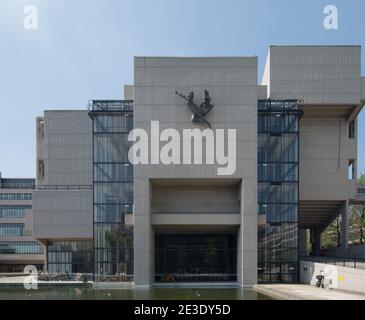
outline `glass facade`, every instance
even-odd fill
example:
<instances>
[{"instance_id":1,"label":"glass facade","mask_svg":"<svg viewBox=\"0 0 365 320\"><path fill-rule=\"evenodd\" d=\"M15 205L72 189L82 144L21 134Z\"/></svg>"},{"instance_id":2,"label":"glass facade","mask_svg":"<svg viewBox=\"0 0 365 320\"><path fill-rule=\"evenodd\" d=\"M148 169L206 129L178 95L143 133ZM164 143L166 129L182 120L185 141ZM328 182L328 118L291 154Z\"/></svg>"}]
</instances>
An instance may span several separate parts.
<instances>
[{"instance_id":1,"label":"glass facade","mask_svg":"<svg viewBox=\"0 0 365 320\"><path fill-rule=\"evenodd\" d=\"M0 224L0 236L23 236L25 235L25 231L24 230L25 226L24 223L2 223L4 224Z\"/></svg>"},{"instance_id":2,"label":"glass facade","mask_svg":"<svg viewBox=\"0 0 365 320\"><path fill-rule=\"evenodd\" d=\"M0 193L0 200L32 200L32 193Z\"/></svg>"},{"instance_id":3,"label":"glass facade","mask_svg":"<svg viewBox=\"0 0 365 320\"><path fill-rule=\"evenodd\" d=\"M298 230L299 164L299 121L302 113L296 100L275 101L271 100L259 100L258 107L258 211L258 281L263 283L282 282L298 282Z\"/></svg>"},{"instance_id":4,"label":"glass facade","mask_svg":"<svg viewBox=\"0 0 365 320\"><path fill-rule=\"evenodd\" d=\"M187 235L165 234L155 235L155 280L158 282L189 281L235 281L237 278L237 239L236 234L202 235L191 234Z\"/></svg>"},{"instance_id":5,"label":"glass facade","mask_svg":"<svg viewBox=\"0 0 365 320\"><path fill-rule=\"evenodd\" d=\"M22 273L24 272L24 268L30 264L27 263L25 264L0 264L0 273ZM33 265L38 269L36 270L41 270L43 269L43 265L41 264L31 264Z\"/></svg>"},{"instance_id":6,"label":"glass facade","mask_svg":"<svg viewBox=\"0 0 365 320\"><path fill-rule=\"evenodd\" d=\"M128 281L133 279L133 228L125 224L126 214L133 214L133 167L128 161L128 152L129 148L128 135L133 127L133 121L132 106L130 101L92 101L90 105L90 115L93 121L93 222L94 230L94 281Z\"/></svg>"},{"instance_id":7,"label":"glass facade","mask_svg":"<svg viewBox=\"0 0 365 320\"><path fill-rule=\"evenodd\" d=\"M299 123L302 113L297 100L258 100L258 281L262 283L283 282L298 282L298 216L299 188ZM89 114L93 121L93 226L94 238L93 247L94 281L127 281L133 279L133 229L125 223L127 214L133 214L133 166L128 163L128 134L133 128L132 101L91 101ZM235 281L237 277L237 235L164 235L155 236L155 281L168 281L172 278L176 281Z\"/></svg>"},{"instance_id":8,"label":"glass facade","mask_svg":"<svg viewBox=\"0 0 365 320\"><path fill-rule=\"evenodd\" d=\"M51 241L47 243L47 251L48 273L56 273L58 272L63 273L72 273L93 274L93 246L92 241Z\"/></svg>"},{"instance_id":9,"label":"glass facade","mask_svg":"<svg viewBox=\"0 0 365 320\"><path fill-rule=\"evenodd\" d=\"M39 243L35 241L19 242L14 242L0 241L0 254L43 254L43 246Z\"/></svg>"},{"instance_id":10,"label":"glass facade","mask_svg":"<svg viewBox=\"0 0 365 320\"><path fill-rule=\"evenodd\" d=\"M1 183L0 184L1 188L8 189L34 189L35 185L35 179L1 179Z\"/></svg>"},{"instance_id":11,"label":"glass facade","mask_svg":"<svg viewBox=\"0 0 365 320\"><path fill-rule=\"evenodd\" d=\"M25 210L28 210L32 208L32 206L1 206L0 204L0 220L1 218L6 219L13 219L24 218L25 216Z\"/></svg>"}]
</instances>

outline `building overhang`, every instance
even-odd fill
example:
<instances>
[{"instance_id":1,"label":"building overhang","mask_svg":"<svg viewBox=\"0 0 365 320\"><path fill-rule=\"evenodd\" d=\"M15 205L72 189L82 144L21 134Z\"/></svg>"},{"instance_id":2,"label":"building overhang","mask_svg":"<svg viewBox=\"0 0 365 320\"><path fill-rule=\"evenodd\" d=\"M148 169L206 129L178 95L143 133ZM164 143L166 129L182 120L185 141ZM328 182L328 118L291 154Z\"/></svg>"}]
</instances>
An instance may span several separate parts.
<instances>
[{"instance_id":1,"label":"building overhang","mask_svg":"<svg viewBox=\"0 0 365 320\"><path fill-rule=\"evenodd\" d=\"M361 110L363 105L337 105L333 104L329 105L320 104L316 105L303 104L302 106L303 114L303 118L345 118L349 121L355 119Z\"/></svg>"}]
</instances>

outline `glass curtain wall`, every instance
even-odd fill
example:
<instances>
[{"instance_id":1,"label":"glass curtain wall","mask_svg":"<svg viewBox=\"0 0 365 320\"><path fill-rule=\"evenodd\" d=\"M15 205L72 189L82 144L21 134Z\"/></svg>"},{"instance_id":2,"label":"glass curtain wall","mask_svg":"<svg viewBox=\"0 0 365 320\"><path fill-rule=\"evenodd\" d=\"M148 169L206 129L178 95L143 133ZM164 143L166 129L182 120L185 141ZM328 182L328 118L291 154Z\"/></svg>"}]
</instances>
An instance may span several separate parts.
<instances>
[{"instance_id":1,"label":"glass curtain wall","mask_svg":"<svg viewBox=\"0 0 365 320\"><path fill-rule=\"evenodd\" d=\"M157 234L155 238L155 280L158 282L170 282L179 281L183 282L208 281L236 281L237 277L237 239L236 234L188 234L184 235L170 234Z\"/></svg>"},{"instance_id":2,"label":"glass curtain wall","mask_svg":"<svg viewBox=\"0 0 365 320\"><path fill-rule=\"evenodd\" d=\"M265 100L259 100L258 105L258 200L259 204L258 215L258 281L263 283L284 282L298 282L298 230L299 164L299 121L302 114L297 100L285 100L281 101Z\"/></svg>"},{"instance_id":3,"label":"glass curtain wall","mask_svg":"<svg viewBox=\"0 0 365 320\"><path fill-rule=\"evenodd\" d=\"M126 217L133 213L133 167L128 161L128 152L130 144L128 140L128 134L133 127L132 103L128 101L92 101L90 115L93 121L93 176L94 250L94 280L99 282L108 281L130 281L133 277L133 228L126 224Z\"/></svg>"},{"instance_id":4,"label":"glass curtain wall","mask_svg":"<svg viewBox=\"0 0 365 320\"><path fill-rule=\"evenodd\" d=\"M0 241L0 254L8 254L6 255L13 254L42 254L43 252L43 246L39 243L35 241Z\"/></svg>"},{"instance_id":5,"label":"glass curtain wall","mask_svg":"<svg viewBox=\"0 0 365 320\"><path fill-rule=\"evenodd\" d=\"M90 276L93 272L92 261L92 255L93 251L92 246L92 241L49 241L47 244L47 250L48 272L51 273L67 273L76 274L74 273L90 274Z\"/></svg>"}]
</instances>

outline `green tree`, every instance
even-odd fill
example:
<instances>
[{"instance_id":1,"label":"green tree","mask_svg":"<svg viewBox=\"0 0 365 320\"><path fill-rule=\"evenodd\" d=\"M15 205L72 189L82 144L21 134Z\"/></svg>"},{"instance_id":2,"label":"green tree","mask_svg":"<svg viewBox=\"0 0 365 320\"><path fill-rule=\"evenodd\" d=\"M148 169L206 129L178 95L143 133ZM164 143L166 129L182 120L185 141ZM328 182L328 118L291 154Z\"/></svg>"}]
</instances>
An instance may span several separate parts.
<instances>
[{"instance_id":1,"label":"green tree","mask_svg":"<svg viewBox=\"0 0 365 320\"><path fill-rule=\"evenodd\" d=\"M365 206L361 205L352 205L351 208L349 220L349 233L350 241L354 244L364 244L365 242Z\"/></svg>"},{"instance_id":2,"label":"green tree","mask_svg":"<svg viewBox=\"0 0 365 320\"><path fill-rule=\"evenodd\" d=\"M365 205L351 205L349 215L349 239L351 243L356 244L365 244ZM322 243L324 247L335 246L339 246L341 242L341 232L342 234L341 225L342 225L341 216L339 216L328 226L322 234ZM365 175L363 172L356 181L360 184L365 184Z\"/></svg>"},{"instance_id":3,"label":"green tree","mask_svg":"<svg viewBox=\"0 0 365 320\"><path fill-rule=\"evenodd\" d=\"M357 182L361 184L365 184L365 173L361 173L358 179L357 178Z\"/></svg>"},{"instance_id":4,"label":"green tree","mask_svg":"<svg viewBox=\"0 0 365 320\"><path fill-rule=\"evenodd\" d=\"M342 230L342 217L340 214L322 233L321 240L322 246L325 247L336 246L336 247L340 246L341 242Z\"/></svg>"}]
</instances>

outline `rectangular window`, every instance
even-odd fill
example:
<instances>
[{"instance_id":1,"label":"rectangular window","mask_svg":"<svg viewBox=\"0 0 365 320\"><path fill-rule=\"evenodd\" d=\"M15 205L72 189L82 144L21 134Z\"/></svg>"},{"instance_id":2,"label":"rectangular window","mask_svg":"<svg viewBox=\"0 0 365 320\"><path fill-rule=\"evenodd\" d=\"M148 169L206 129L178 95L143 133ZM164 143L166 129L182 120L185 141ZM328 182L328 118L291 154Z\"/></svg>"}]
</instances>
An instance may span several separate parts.
<instances>
[{"instance_id":1,"label":"rectangular window","mask_svg":"<svg viewBox=\"0 0 365 320\"><path fill-rule=\"evenodd\" d=\"M33 189L35 185L35 180L33 179L2 179L2 188L7 189Z\"/></svg>"},{"instance_id":2,"label":"rectangular window","mask_svg":"<svg viewBox=\"0 0 365 320\"><path fill-rule=\"evenodd\" d=\"M92 245L92 241L50 241L47 246L48 270L51 273L64 272L73 273L87 273L91 274L93 272Z\"/></svg>"},{"instance_id":3,"label":"rectangular window","mask_svg":"<svg viewBox=\"0 0 365 320\"><path fill-rule=\"evenodd\" d=\"M32 200L32 193L0 193L0 200Z\"/></svg>"},{"instance_id":4,"label":"rectangular window","mask_svg":"<svg viewBox=\"0 0 365 320\"><path fill-rule=\"evenodd\" d=\"M8 242L0 241L0 254L42 254L43 252L43 246L39 243L35 241L23 242Z\"/></svg>"},{"instance_id":5,"label":"rectangular window","mask_svg":"<svg viewBox=\"0 0 365 320\"><path fill-rule=\"evenodd\" d=\"M354 121L350 121L349 124L349 138L351 139L355 138L355 121L353 120Z\"/></svg>"},{"instance_id":6,"label":"rectangular window","mask_svg":"<svg viewBox=\"0 0 365 320\"><path fill-rule=\"evenodd\" d=\"M3 224L0 224L0 236L24 236L25 234L24 229L25 225L22 223L16 224L18 223L11 224L13 223L7 223Z\"/></svg>"},{"instance_id":7,"label":"rectangular window","mask_svg":"<svg viewBox=\"0 0 365 320\"><path fill-rule=\"evenodd\" d=\"M30 206L0 206L0 218L7 219L13 219L24 218L25 216L25 210L33 208Z\"/></svg>"},{"instance_id":8,"label":"rectangular window","mask_svg":"<svg viewBox=\"0 0 365 320\"><path fill-rule=\"evenodd\" d=\"M349 159L348 166L348 179L350 180L354 180L355 178L355 172L354 161L352 158L350 161Z\"/></svg>"},{"instance_id":9,"label":"rectangular window","mask_svg":"<svg viewBox=\"0 0 365 320\"><path fill-rule=\"evenodd\" d=\"M0 200L32 200L32 194L30 193L0 193Z\"/></svg>"},{"instance_id":10,"label":"rectangular window","mask_svg":"<svg viewBox=\"0 0 365 320\"><path fill-rule=\"evenodd\" d=\"M37 173L38 175L38 179L43 180L44 178L44 160L40 159L39 161L38 159L38 165L37 163L38 168Z\"/></svg>"}]
</instances>

